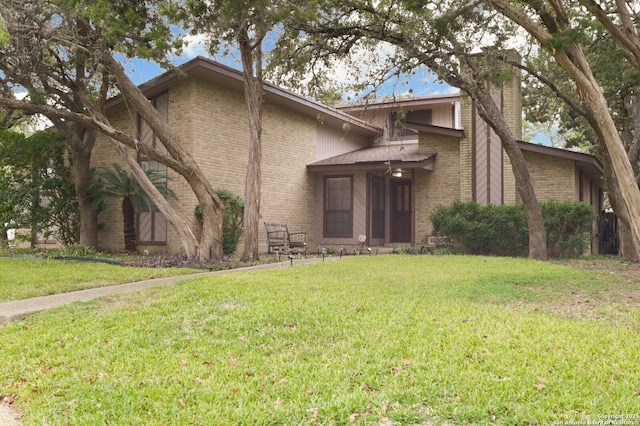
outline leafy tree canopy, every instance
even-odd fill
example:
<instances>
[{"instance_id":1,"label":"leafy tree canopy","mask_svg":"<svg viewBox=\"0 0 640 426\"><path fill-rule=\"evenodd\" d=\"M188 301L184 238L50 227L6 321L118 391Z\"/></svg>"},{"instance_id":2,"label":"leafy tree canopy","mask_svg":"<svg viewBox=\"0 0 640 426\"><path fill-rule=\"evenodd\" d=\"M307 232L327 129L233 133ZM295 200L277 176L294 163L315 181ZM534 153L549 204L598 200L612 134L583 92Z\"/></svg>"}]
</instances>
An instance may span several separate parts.
<instances>
[{"instance_id":1,"label":"leafy tree canopy","mask_svg":"<svg viewBox=\"0 0 640 426\"><path fill-rule=\"evenodd\" d=\"M32 243L36 233L52 234L60 241L66 244L78 243L79 235L78 201L76 198L67 161L67 144L60 134L50 131L41 131L29 136L5 130L0 132L0 207L0 221L5 222L14 221L16 225L32 228Z\"/></svg>"}]
</instances>

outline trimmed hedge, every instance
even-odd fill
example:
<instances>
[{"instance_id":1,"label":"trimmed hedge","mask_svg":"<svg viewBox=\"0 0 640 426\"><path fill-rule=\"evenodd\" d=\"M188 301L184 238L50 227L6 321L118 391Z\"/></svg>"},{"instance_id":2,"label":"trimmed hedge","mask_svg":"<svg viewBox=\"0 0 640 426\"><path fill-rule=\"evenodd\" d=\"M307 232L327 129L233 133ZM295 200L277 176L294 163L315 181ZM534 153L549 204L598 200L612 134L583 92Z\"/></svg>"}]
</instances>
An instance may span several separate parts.
<instances>
[{"instance_id":1,"label":"trimmed hedge","mask_svg":"<svg viewBox=\"0 0 640 426\"><path fill-rule=\"evenodd\" d=\"M525 210L523 204L511 205L493 205L481 206L474 202L455 201L449 206L440 206L431 215L434 235L449 237L453 246L462 252L474 254L488 254L512 256L528 256L528 226ZM581 256L592 238L592 223L596 217L590 205L579 202L546 201L540 203L546 228L549 256L559 258Z\"/></svg>"}]
</instances>

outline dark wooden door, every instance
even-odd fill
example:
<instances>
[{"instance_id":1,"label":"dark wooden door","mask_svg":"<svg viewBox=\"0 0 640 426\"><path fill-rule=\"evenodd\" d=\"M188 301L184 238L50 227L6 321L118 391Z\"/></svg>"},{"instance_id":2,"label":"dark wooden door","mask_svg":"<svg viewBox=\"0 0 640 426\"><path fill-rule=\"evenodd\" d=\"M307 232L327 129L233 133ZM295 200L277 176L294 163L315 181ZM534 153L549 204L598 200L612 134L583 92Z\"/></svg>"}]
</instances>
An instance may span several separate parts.
<instances>
[{"instance_id":1,"label":"dark wooden door","mask_svg":"<svg viewBox=\"0 0 640 426\"><path fill-rule=\"evenodd\" d=\"M412 216L412 180L391 180L391 200L392 242L405 243L411 243Z\"/></svg>"}]
</instances>

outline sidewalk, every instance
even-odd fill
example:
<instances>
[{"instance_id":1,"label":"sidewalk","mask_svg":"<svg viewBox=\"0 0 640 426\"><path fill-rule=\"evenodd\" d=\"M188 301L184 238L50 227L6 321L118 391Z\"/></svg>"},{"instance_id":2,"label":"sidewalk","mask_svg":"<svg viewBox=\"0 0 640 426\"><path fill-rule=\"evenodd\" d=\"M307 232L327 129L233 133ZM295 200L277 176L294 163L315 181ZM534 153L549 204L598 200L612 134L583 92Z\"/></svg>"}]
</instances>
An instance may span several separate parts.
<instances>
[{"instance_id":1,"label":"sidewalk","mask_svg":"<svg viewBox=\"0 0 640 426\"><path fill-rule=\"evenodd\" d=\"M0 303L0 325L13 320L22 319L33 313L46 310L80 301L87 301L104 296L140 290L151 287L168 285L188 279L242 272L246 272L302 266L313 263L322 262L323 258L308 258L304 259L294 259L292 263L288 260L277 263L273 263L249 267L168 277L147 280L129 283L70 292ZM326 257L325 261L335 260L339 257Z\"/></svg>"}]
</instances>

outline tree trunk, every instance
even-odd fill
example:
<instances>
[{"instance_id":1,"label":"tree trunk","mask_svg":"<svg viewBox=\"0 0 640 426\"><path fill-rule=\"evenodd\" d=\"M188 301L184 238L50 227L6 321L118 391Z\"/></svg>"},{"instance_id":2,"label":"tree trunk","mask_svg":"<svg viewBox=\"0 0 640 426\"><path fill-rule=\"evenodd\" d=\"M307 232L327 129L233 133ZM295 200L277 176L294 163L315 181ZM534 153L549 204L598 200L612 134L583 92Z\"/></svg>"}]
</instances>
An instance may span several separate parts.
<instances>
[{"instance_id":1,"label":"tree trunk","mask_svg":"<svg viewBox=\"0 0 640 426\"><path fill-rule=\"evenodd\" d=\"M116 150L125 161L147 195L169 222L173 224L180 236L187 257L191 258L196 257L198 250L198 243L187 222L181 216L178 210L174 208L150 180L142 168L130 152L124 145L113 139L111 139L113 145Z\"/></svg>"},{"instance_id":2,"label":"tree trunk","mask_svg":"<svg viewBox=\"0 0 640 426\"><path fill-rule=\"evenodd\" d=\"M36 169L32 169L31 176L31 183L32 187L30 215L31 216L30 233L30 247L35 248L37 244L37 238L39 221L40 213L40 191L38 179L38 173Z\"/></svg>"},{"instance_id":3,"label":"tree trunk","mask_svg":"<svg viewBox=\"0 0 640 426\"><path fill-rule=\"evenodd\" d=\"M621 260L632 262L636 262L640 260L640 256L639 251L640 245L635 241L629 225L629 214L624 204L621 200L621 195L608 152L599 144L594 144L599 152L604 164L605 180L610 203L618 219L619 255Z\"/></svg>"},{"instance_id":4,"label":"tree trunk","mask_svg":"<svg viewBox=\"0 0 640 426\"><path fill-rule=\"evenodd\" d=\"M529 258L539 260L544 260L548 259L547 239L543 216L533 187L524 156L514 140L512 143L502 143L510 160L515 178L516 188L522 200L526 212L529 232Z\"/></svg>"},{"instance_id":5,"label":"tree trunk","mask_svg":"<svg viewBox=\"0 0 640 426\"><path fill-rule=\"evenodd\" d=\"M592 111L602 133L605 146L611 158L612 167L617 181L622 203L628 212L640 212L640 194L633 171L622 142L607 108L607 103L593 76L589 73L588 78L582 79L578 78L576 82L586 103ZM629 224L634 241L640 241L640 216L636 214L629 214Z\"/></svg>"},{"instance_id":6,"label":"tree trunk","mask_svg":"<svg viewBox=\"0 0 640 426\"><path fill-rule=\"evenodd\" d=\"M442 65L447 62L438 56L432 57L427 53L414 52L416 58L420 58L420 62L435 71L441 79L451 85L459 88L472 98L478 105L478 112L484 121L496 132L511 163L517 190L526 211L529 230L529 259L545 260L548 258L547 243L547 234L542 216L542 211L531 182L531 177L523 154L505 120L503 114L494 101L486 87L487 75L492 74L486 69L478 68L478 55L469 55L466 51L467 46L456 46L463 53L458 56L460 64L459 72L451 72L451 67ZM503 66L507 63L500 64L496 58L494 63L484 63L485 67L498 67ZM414 48L408 45L409 52Z\"/></svg>"},{"instance_id":7,"label":"tree trunk","mask_svg":"<svg viewBox=\"0 0 640 426\"><path fill-rule=\"evenodd\" d=\"M135 252L137 248L136 245L135 216L135 211L130 197L125 197L122 201L123 229L125 250L129 252Z\"/></svg>"},{"instance_id":8,"label":"tree trunk","mask_svg":"<svg viewBox=\"0 0 640 426\"><path fill-rule=\"evenodd\" d=\"M252 261L259 259L259 246L258 242L261 189L261 172L262 150L261 142L263 102L262 61L261 44L257 43L253 49L245 26L239 41L243 67L245 101L247 106L248 112L250 136L250 146L247 170L245 181L244 235L244 251L242 257L242 261ZM255 76L254 73L254 59L253 52L255 52Z\"/></svg>"},{"instance_id":9,"label":"tree trunk","mask_svg":"<svg viewBox=\"0 0 640 426\"><path fill-rule=\"evenodd\" d=\"M630 229L627 224L623 221L619 219L618 222L619 251L619 255L620 259L627 262L631 262L635 263L640 262L640 255L634 241L633 236Z\"/></svg>"},{"instance_id":10,"label":"tree trunk","mask_svg":"<svg viewBox=\"0 0 640 426\"><path fill-rule=\"evenodd\" d=\"M91 154L96 141L96 133L95 129L88 128L84 125L64 121L52 116L48 116L58 131L65 136L71 149L72 171L74 182L74 186L79 205L80 221L80 244L89 247L96 249L98 248L98 238L97 227L98 213L93 200L90 196L89 189L92 180L91 165Z\"/></svg>"},{"instance_id":11,"label":"tree trunk","mask_svg":"<svg viewBox=\"0 0 640 426\"><path fill-rule=\"evenodd\" d=\"M80 244L97 250L98 244L97 221L98 213L93 199L90 195L88 190L91 184L92 177L90 160L93 143L86 142L82 150L72 148L74 185L79 204L80 222ZM95 131L91 131L89 137L95 141Z\"/></svg>"},{"instance_id":12,"label":"tree trunk","mask_svg":"<svg viewBox=\"0 0 640 426\"><path fill-rule=\"evenodd\" d=\"M217 260L222 259L222 229L224 214L224 206L206 177L190 153L186 151L180 137L152 105L140 90L129 79L121 65L110 54L105 54L102 58L105 64L111 72L129 107L138 113L147 123L163 144L171 158L161 155L150 147L145 147L146 152L151 159L159 161L176 171L187 181L194 193L203 211L203 226L201 239L197 249L196 256L201 259L211 258ZM137 149L138 145L128 146ZM124 143L123 139L117 140ZM107 123L106 118L102 120Z\"/></svg>"},{"instance_id":13,"label":"tree trunk","mask_svg":"<svg viewBox=\"0 0 640 426\"><path fill-rule=\"evenodd\" d=\"M634 239L633 234L628 224L629 222L626 214L624 220L619 219L618 223L619 245L619 256L621 260L632 262L640 262L640 241ZM627 138L628 144L627 155L632 166L637 166L640 155L640 95L637 94L640 87L635 87L636 93L631 96L631 113L633 132ZM614 195L617 206L621 203L618 201L619 195L619 190L616 185L616 191ZM615 181L610 184L615 185ZM609 196L611 202L611 192ZM617 212L617 208L613 209Z\"/></svg>"},{"instance_id":14,"label":"tree trunk","mask_svg":"<svg viewBox=\"0 0 640 426\"><path fill-rule=\"evenodd\" d=\"M206 178L190 155L186 154L192 160L184 161L182 157L175 158L164 156L150 147L145 147L145 152L152 159L163 163L181 175L191 187L203 210L203 227L201 239L196 251L196 257L203 259L210 258L216 260L222 258L222 229L224 214L224 206ZM12 98L0 97L0 106L38 113L80 123L93 127L109 137L133 149L137 149L140 142L130 135L110 125L108 121L104 115L97 114L90 116L60 109L46 105L33 104ZM184 232L191 232L190 228ZM149 105L149 101L144 102Z\"/></svg>"},{"instance_id":15,"label":"tree trunk","mask_svg":"<svg viewBox=\"0 0 640 426\"><path fill-rule=\"evenodd\" d=\"M484 107L477 109L479 113L488 124L496 131L509 158L515 179L516 188L522 200L526 212L529 231L529 259L546 260L548 257L546 231L540 206L537 199L525 159L501 113L489 95L478 94L477 101Z\"/></svg>"},{"instance_id":16,"label":"tree trunk","mask_svg":"<svg viewBox=\"0 0 640 426\"><path fill-rule=\"evenodd\" d=\"M548 256L546 231L542 214L533 186L524 156L504 118L503 114L494 101L489 90L484 88L482 81L487 80L477 69L476 59L471 57L469 62L461 60L461 74L453 78L449 75L445 80L449 80L448 83L456 85L467 93L479 106L478 113L491 128L496 132L511 163L517 191L521 198L526 212L529 231L529 259L546 260Z\"/></svg>"},{"instance_id":17,"label":"tree trunk","mask_svg":"<svg viewBox=\"0 0 640 426\"><path fill-rule=\"evenodd\" d=\"M574 42L563 49L558 48L554 40L554 36L570 30L570 20L566 13L554 18L545 7L545 3L528 3L533 7L537 7L538 16L544 15L545 19L541 23L530 16L528 12L517 6L505 0L490 0L490 4L506 17L519 25L535 38L541 45L549 51L575 84L582 99L593 119L594 129L599 136L610 158L613 174L618 183L621 205L629 214L629 225L634 241L640 241L640 215L633 212L640 212L640 195L633 170L621 139L609 110L608 105L601 88L593 75L591 68L580 45ZM563 12L559 9L555 8L556 12Z\"/></svg>"}]
</instances>

